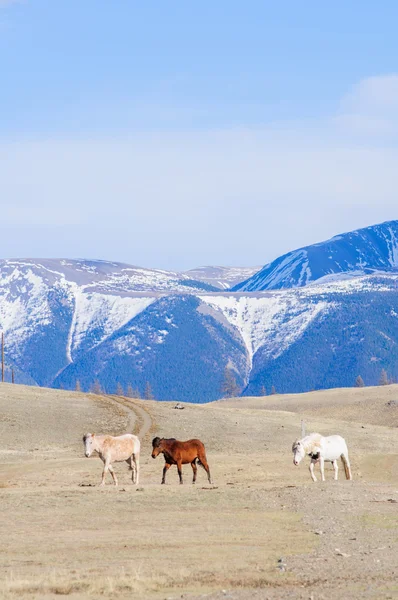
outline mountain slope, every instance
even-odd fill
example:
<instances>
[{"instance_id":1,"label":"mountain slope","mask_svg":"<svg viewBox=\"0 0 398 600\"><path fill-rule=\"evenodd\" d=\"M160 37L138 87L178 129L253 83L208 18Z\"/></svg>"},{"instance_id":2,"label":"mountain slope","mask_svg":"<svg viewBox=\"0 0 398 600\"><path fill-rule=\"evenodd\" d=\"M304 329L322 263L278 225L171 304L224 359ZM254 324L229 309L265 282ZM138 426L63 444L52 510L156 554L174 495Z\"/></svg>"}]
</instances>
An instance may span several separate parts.
<instances>
[{"instance_id":1,"label":"mountain slope","mask_svg":"<svg viewBox=\"0 0 398 600\"><path fill-rule=\"evenodd\" d=\"M390 272L398 269L398 221L395 220L336 236L329 240L290 252L278 258L251 277L235 286L232 291L256 291L302 287L322 278L347 273L351 276L380 271Z\"/></svg>"},{"instance_id":2,"label":"mountain slope","mask_svg":"<svg viewBox=\"0 0 398 600\"><path fill-rule=\"evenodd\" d=\"M352 387L358 375L361 375L366 385L378 385L382 368L387 371L389 380L398 378L398 308L397 279L391 286L387 285L383 291L375 289L354 289L348 294L342 294L331 287L327 296L317 293L316 285L311 300L316 306L327 301L327 308L318 311L314 318L308 321L300 336L295 339L279 353L270 353L268 345L264 344L255 355L248 385L244 395L259 395L264 386L269 393L273 385L279 393L297 392L337 387Z\"/></svg>"},{"instance_id":3,"label":"mountain slope","mask_svg":"<svg viewBox=\"0 0 398 600\"><path fill-rule=\"evenodd\" d=\"M152 297L127 295L125 279L119 282L119 295L94 291L109 284L110 277L115 277L115 269L112 263L81 261L9 261L0 262L0 326L6 337L6 348L7 364L19 371L18 381L28 383L35 382L40 385L51 385L54 377L81 353L86 351L101 341L156 299Z\"/></svg>"},{"instance_id":4,"label":"mountain slope","mask_svg":"<svg viewBox=\"0 0 398 600\"><path fill-rule=\"evenodd\" d=\"M53 385L73 389L78 379L83 389L89 389L95 378L104 390L115 391L119 384L126 390L129 385L143 393L149 381L155 397L160 400L178 399L193 402L203 402L219 398L226 364L233 368L240 387L244 387L248 371L246 348L238 333L219 323L210 310L202 310L201 301L198 297L180 295L158 299L107 339L90 350L68 367L56 379Z\"/></svg>"}]
</instances>

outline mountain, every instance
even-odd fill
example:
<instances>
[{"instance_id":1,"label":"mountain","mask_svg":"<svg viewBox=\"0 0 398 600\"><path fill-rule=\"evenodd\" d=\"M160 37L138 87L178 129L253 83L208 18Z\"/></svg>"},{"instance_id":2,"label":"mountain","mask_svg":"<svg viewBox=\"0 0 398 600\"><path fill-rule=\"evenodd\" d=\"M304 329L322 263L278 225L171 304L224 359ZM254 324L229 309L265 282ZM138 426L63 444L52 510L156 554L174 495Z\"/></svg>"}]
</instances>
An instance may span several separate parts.
<instances>
[{"instance_id":1,"label":"mountain","mask_svg":"<svg viewBox=\"0 0 398 600\"><path fill-rule=\"evenodd\" d=\"M195 268L184 273L187 277L204 282L220 290L227 290L247 279L251 277L262 268L260 267L234 267L212 266L204 266Z\"/></svg>"},{"instance_id":2,"label":"mountain","mask_svg":"<svg viewBox=\"0 0 398 600\"><path fill-rule=\"evenodd\" d=\"M258 272L244 281L234 286L233 291L258 291L301 287L325 277L331 278L342 274L361 275L378 271L391 272L398 270L398 221L396 220L335 236L329 240L290 252L278 258L271 263L266 265Z\"/></svg>"},{"instance_id":3,"label":"mountain","mask_svg":"<svg viewBox=\"0 0 398 600\"><path fill-rule=\"evenodd\" d=\"M6 379L10 380L13 368L18 382L50 386L58 382L63 385L61 375L69 365L75 365L104 341L111 343L112 334L123 332L123 327L153 303L165 296L172 294L186 295L211 292L218 289L203 281L195 280L189 275L150 269L144 269L114 262L78 260L19 259L0 261L0 326L6 337ZM212 329L207 321L203 326L206 332ZM87 377L92 383L94 375L89 373ZM148 337L154 326L150 325L147 331ZM122 374L115 379L124 381ZM129 379L126 383L139 383ZM190 305L187 299L183 306ZM155 318L150 312L148 318Z\"/></svg>"},{"instance_id":4,"label":"mountain","mask_svg":"<svg viewBox=\"0 0 398 600\"><path fill-rule=\"evenodd\" d=\"M206 402L220 398L226 368L233 373L242 395L258 395L274 386L278 392L297 392L313 389L352 385L360 374L367 385L378 384L382 368L387 371L389 378L398 378L398 273L395 269L392 227L390 223L389 253L382 270L380 226L376 226L379 252L379 269L362 266L362 271L340 272L320 277L309 285L255 292L223 290L197 278L205 273L178 274L103 261L69 260L0 260L0 330L5 333L6 380L10 380L12 368L17 382L74 389L78 380L83 391L89 391L96 380L107 393L114 393L121 385L126 393L129 386L143 394L148 382L156 399ZM376 242L366 252L365 236L360 234L361 256L375 256Z\"/></svg>"},{"instance_id":5,"label":"mountain","mask_svg":"<svg viewBox=\"0 0 398 600\"><path fill-rule=\"evenodd\" d=\"M105 390L113 391L120 383L126 391L129 384L143 392L148 380L157 399L175 399L196 402L209 401L220 397L225 367L231 368L244 395L259 395L264 387L269 391L273 385L278 392L294 392L340 386L352 386L358 374L369 384L378 384L382 368L386 369L390 377L398 378L398 275L373 276L320 284L298 289L252 294L171 295L156 299L111 335L96 343L62 371L53 384L72 389L78 379L84 388L89 390L95 378Z\"/></svg>"}]
</instances>

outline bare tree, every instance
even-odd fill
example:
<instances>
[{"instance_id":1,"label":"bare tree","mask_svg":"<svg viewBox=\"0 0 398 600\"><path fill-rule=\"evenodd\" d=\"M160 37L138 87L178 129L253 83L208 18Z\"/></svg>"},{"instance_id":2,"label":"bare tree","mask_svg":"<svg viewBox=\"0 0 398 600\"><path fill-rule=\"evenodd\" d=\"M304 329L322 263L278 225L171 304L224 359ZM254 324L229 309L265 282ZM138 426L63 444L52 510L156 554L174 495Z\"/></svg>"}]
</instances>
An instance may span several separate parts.
<instances>
[{"instance_id":1,"label":"bare tree","mask_svg":"<svg viewBox=\"0 0 398 600\"><path fill-rule=\"evenodd\" d=\"M262 386L261 389L260 395L262 396L266 396L267 394L267 392L265 386Z\"/></svg>"},{"instance_id":2,"label":"bare tree","mask_svg":"<svg viewBox=\"0 0 398 600\"><path fill-rule=\"evenodd\" d=\"M102 393L102 389L99 381L96 379L93 384L91 388L91 393L96 394L100 394Z\"/></svg>"},{"instance_id":3,"label":"bare tree","mask_svg":"<svg viewBox=\"0 0 398 600\"><path fill-rule=\"evenodd\" d=\"M389 382L387 373L385 369L382 369L380 376L379 385L388 385Z\"/></svg>"},{"instance_id":4,"label":"bare tree","mask_svg":"<svg viewBox=\"0 0 398 600\"><path fill-rule=\"evenodd\" d=\"M131 384L129 383L127 387L126 397L141 399L141 395L138 389L133 388Z\"/></svg>"},{"instance_id":5,"label":"bare tree","mask_svg":"<svg viewBox=\"0 0 398 600\"><path fill-rule=\"evenodd\" d=\"M359 374L355 381L355 387L365 387L365 384L361 376Z\"/></svg>"},{"instance_id":6,"label":"bare tree","mask_svg":"<svg viewBox=\"0 0 398 600\"><path fill-rule=\"evenodd\" d=\"M154 398L152 390L152 388L149 382L147 380L144 393L144 398L147 400L153 400Z\"/></svg>"},{"instance_id":7,"label":"bare tree","mask_svg":"<svg viewBox=\"0 0 398 600\"><path fill-rule=\"evenodd\" d=\"M270 395L276 395L276 393L277 393L274 385L272 385L270 393Z\"/></svg>"},{"instance_id":8,"label":"bare tree","mask_svg":"<svg viewBox=\"0 0 398 600\"><path fill-rule=\"evenodd\" d=\"M116 391L116 395L120 396L124 396L124 390L120 383L118 383L117 386Z\"/></svg>"},{"instance_id":9,"label":"bare tree","mask_svg":"<svg viewBox=\"0 0 398 600\"><path fill-rule=\"evenodd\" d=\"M81 385L79 380L76 380L75 389L75 391L80 392L81 392Z\"/></svg>"},{"instance_id":10,"label":"bare tree","mask_svg":"<svg viewBox=\"0 0 398 600\"><path fill-rule=\"evenodd\" d=\"M4 333L2 333L1 336L1 356L2 368L2 372L1 379L3 383L5 380L5 371L4 352L5 345L4 338Z\"/></svg>"}]
</instances>

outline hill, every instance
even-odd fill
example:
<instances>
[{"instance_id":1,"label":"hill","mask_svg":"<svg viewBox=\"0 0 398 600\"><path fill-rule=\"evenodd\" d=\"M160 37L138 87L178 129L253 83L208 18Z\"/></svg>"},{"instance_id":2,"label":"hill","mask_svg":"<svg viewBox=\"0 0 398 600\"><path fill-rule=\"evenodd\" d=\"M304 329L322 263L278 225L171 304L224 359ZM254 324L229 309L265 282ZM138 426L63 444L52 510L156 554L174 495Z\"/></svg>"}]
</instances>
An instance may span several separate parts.
<instances>
[{"instance_id":1,"label":"hill","mask_svg":"<svg viewBox=\"0 0 398 600\"><path fill-rule=\"evenodd\" d=\"M184 410L173 410L174 404L92 395L0 383L0 425L2 433L0 453L0 527L7 544L1 545L0 558L3 569L0 596L8 598L98 597L102 596L160 598L207 598L215 600L229 595L236 600L288 598L302 600L312 596L332 600L395 596L397 543L396 482L398 463L396 428L386 426L391 417L386 411L384 425L367 425L368 412L360 402L356 421L340 420L333 410L351 394L351 390L328 392L333 420L315 412L322 399L318 393L295 397L296 408L306 407L308 428L327 434L339 433L345 436L350 450L354 481L334 480L330 469L326 469L327 482L312 484L306 463L296 467L292 463L291 444L300 432L300 415L292 411L292 399L278 399L288 403L289 412L251 407L252 399L244 399L237 409L226 401L204 405L184 404ZM98 488L103 463L96 457L87 460L83 455L82 433L95 429L97 433L137 432L142 440L140 489L132 485L130 471L125 463L114 463L120 487L113 487L110 476L104 489ZM211 487L201 469L196 486L191 485L191 466L183 466L184 485L179 485L175 467L170 468L165 486L160 485L163 459L151 460L151 438L155 435L185 439L197 436L204 441L214 483ZM396 387L378 389L380 403L386 405Z\"/></svg>"},{"instance_id":2,"label":"hill","mask_svg":"<svg viewBox=\"0 0 398 600\"><path fill-rule=\"evenodd\" d=\"M248 397L233 399L221 400L214 403L226 408L265 410L270 411L284 411L297 413L302 417L309 417L313 419L325 418L367 424L398 427L398 385L383 386L358 388L338 388L299 394L280 394L264 397Z\"/></svg>"}]
</instances>

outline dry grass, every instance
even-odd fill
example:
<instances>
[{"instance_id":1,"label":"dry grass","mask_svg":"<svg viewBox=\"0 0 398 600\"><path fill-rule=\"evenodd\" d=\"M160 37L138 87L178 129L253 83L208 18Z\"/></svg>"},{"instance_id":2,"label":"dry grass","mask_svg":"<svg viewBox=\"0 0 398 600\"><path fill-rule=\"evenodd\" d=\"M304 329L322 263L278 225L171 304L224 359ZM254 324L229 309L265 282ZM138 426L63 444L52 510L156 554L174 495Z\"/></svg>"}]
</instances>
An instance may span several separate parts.
<instances>
[{"instance_id":1,"label":"dry grass","mask_svg":"<svg viewBox=\"0 0 398 600\"><path fill-rule=\"evenodd\" d=\"M140 402L130 405L137 414L136 423L128 400L118 404L109 399L64 392L0 385L0 411L7 426L2 433L0 489L0 529L7 543L0 548L0 559L5 576L0 586L0 597L50 598L64 594L72 598L90 597L179 597L195 598L199 595L216 598L221 589L233 590L233 599L265 598L308 598L316 591L316 599L366 598L367 582L376 590L386 589L393 594L392 574L397 565L396 507L387 500L398 497L397 429L384 426L363 426L370 412L366 398L360 405L365 409L352 421L340 419L345 407L335 391L331 408L332 420L323 417L318 396L288 398L289 412L277 410L260 399L239 401L239 410L232 401L203 406L187 405L184 411L174 411L172 403ZM292 409L305 411L308 426L323 433L340 432L349 440L355 482L333 482L330 470L325 484L312 485L306 467L294 468L290 452L291 444L300 431L300 415ZM102 465L98 458L84 459L81 434L88 430L113 433L145 427L148 433L143 441L141 483L137 492L125 463L115 465L121 487L98 488ZM191 466L184 467L185 484L180 487L174 467L168 474L167 486L160 486L162 459L151 460L150 440L154 432L160 435L185 439L196 436L204 440L215 485L209 487L204 472L199 469L197 486L191 486ZM373 557L382 546L389 549L378 563ZM394 387L389 387L379 404L384 404ZM286 570L278 568L281 556L287 564ZM335 555L338 547L348 558Z\"/></svg>"},{"instance_id":2,"label":"dry grass","mask_svg":"<svg viewBox=\"0 0 398 600\"><path fill-rule=\"evenodd\" d=\"M321 417L338 420L353 421L377 425L398 427L398 384L393 385L358 388L341 388L317 391L300 394L280 394L263 397L251 397L219 401L216 404L228 407L254 409L277 410L295 412L304 416Z\"/></svg>"}]
</instances>

